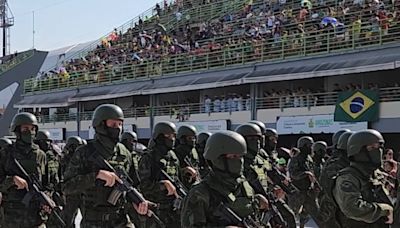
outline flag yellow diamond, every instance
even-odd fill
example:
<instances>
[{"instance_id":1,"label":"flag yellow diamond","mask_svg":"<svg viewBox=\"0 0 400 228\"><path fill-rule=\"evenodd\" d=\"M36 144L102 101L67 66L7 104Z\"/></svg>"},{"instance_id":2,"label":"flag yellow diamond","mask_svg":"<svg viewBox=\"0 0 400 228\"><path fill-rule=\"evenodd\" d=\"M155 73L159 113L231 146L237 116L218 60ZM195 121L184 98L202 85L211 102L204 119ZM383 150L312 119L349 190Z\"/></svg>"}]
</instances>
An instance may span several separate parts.
<instances>
[{"instance_id":1,"label":"flag yellow diamond","mask_svg":"<svg viewBox=\"0 0 400 228\"><path fill-rule=\"evenodd\" d=\"M361 115L366 111L372 106L373 106L375 102L368 97L366 96L362 93L358 91L359 92L354 93L353 95L342 102L340 103L340 107L350 116L354 119L358 118Z\"/></svg>"}]
</instances>

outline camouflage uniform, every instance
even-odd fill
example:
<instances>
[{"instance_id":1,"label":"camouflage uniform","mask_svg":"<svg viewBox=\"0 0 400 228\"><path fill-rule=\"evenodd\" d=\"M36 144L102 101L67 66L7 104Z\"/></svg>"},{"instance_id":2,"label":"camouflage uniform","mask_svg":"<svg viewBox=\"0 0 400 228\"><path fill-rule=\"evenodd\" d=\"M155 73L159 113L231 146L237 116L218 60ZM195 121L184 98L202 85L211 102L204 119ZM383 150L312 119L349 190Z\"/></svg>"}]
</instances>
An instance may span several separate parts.
<instances>
[{"instance_id":1,"label":"camouflage uniform","mask_svg":"<svg viewBox=\"0 0 400 228\"><path fill-rule=\"evenodd\" d=\"M248 182L241 178L237 179L242 171L243 159L235 159L235 161L230 161L220 156L226 153L244 155L246 150L245 140L238 133L227 131L214 133L208 140L205 153L205 159L212 161L214 167L203 181L192 188L184 200L181 219L182 223L182 227L225 227L231 225L237 226L243 224L238 224L224 216L219 204L223 203L235 212L239 217L244 218L253 216L258 213L258 203L255 199L254 191Z\"/></svg>"},{"instance_id":2,"label":"camouflage uniform","mask_svg":"<svg viewBox=\"0 0 400 228\"><path fill-rule=\"evenodd\" d=\"M210 170L210 168L207 163L203 156L206 143L208 139L211 135L211 133L207 132L201 132L197 137L196 147L195 147L197 152L199 156L199 171L201 179L202 179L206 177Z\"/></svg>"},{"instance_id":3,"label":"camouflage uniform","mask_svg":"<svg viewBox=\"0 0 400 228\"><path fill-rule=\"evenodd\" d=\"M128 204L124 196L120 198L115 205L110 204L107 200L114 187L105 187L103 181L97 180L96 176L99 170L98 165L94 164L90 158L95 153L106 160L115 168L121 169L130 176L132 164L131 154L122 144L118 143L119 139L119 135L122 130L122 127L114 128L108 127L105 121L109 119L116 120L123 120L123 114L121 109L115 105L105 104L96 108L94 112L92 124L96 130L95 139L87 144L78 148L68 165L64 175L65 181L65 195L82 195L83 218L81 223L81 227L86 228L110 228L135 227L130 221L126 213L126 208Z\"/></svg>"},{"instance_id":4,"label":"camouflage uniform","mask_svg":"<svg viewBox=\"0 0 400 228\"><path fill-rule=\"evenodd\" d=\"M317 197L317 193L313 187L315 186L310 180L309 175L305 172L313 172L314 168L312 159L310 155L311 153L311 146L314 140L310 137L301 137L298 141L298 147L300 148L300 152L292 158L289 164L288 169L293 183L300 191L293 195L289 196L289 200L291 208L297 213L301 212L300 214L300 225L302 226L306 223L307 219L307 215L311 215L311 216L318 225L319 221L318 214L319 208L316 198ZM301 211L300 210L303 205L303 210Z\"/></svg>"},{"instance_id":5,"label":"camouflage uniform","mask_svg":"<svg viewBox=\"0 0 400 228\"><path fill-rule=\"evenodd\" d=\"M0 190L3 195L3 200L2 205L4 209L4 227L28 228L39 227L46 227L45 224L48 218L47 214L42 211L40 202L36 199L32 199L28 208L21 202L27 192L26 188L18 191L14 185L13 176L18 174L11 165L13 164L12 159L17 159L29 175L35 176L40 182L44 176L46 167L46 156L33 141L36 132L29 131L27 132L20 132L19 126L23 124L30 124L36 126L36 130L38 129L36 117L29 113L20 113L15 116L11 125L11 131L15 132L17 136L16 144L2 151L0 162Z\"/></svg>"},{"instance_id":6,"label":"camouflage uniform","mask_svg":"<svg viewBox=\"0 0 400 228\"><path fill-rule=\"evenodd\" d=\"M382 162L383 148L384 141L382 135L378 132L374 130L365 130L354 133L349 139L347 147L349 159L351 160L350 167L341 170L337 178L333 193L334 198L341 212L338 217L342 227L348 228L353 227L390 227L390 225L385 223L387 217L393 209L391 203L386 194L383 184L377 180L375 175L376 169L380 167ZM378 142L379 148L371 147L371 145L376 145Z\"/></svg>"},{"instance_id":7,"label":"camouflage uniform","mask_svg":"<svg viewBox=\"0 0 400 228\"><path fill-rule=\"evenodd\" d=\"M65 195L65 200L66 204L62 212L64 221L66 222L68 228L69 227L75 227L74 220L79 209L81 204L81 198L80 194L67 194L69 195ZM61 165L61 177L63 183L64 181L64 177L66 168L73 156L76 150L79 146L83 145L82 139L80 137L76 136L71 136L73 137L69 137L63 151L63 156L61 160L60 167ZM82 216L84 214L82 210L81 211Z\"/></svg>"},{"instance_id":8,"label":"camouflage uniform","mask_svg":"<svg viewBox=\"0 0 400 228\"><path fill-rule=\"evenodd\" d=\"M164 222L167 227L180 227L178 218L179 214L176 208L173 207L176 199L175 196L167 196L167 193L163 183L159 183L162 179L160 172L161 168L163 170L174 179L179 179L179 161L174 152L170 150L164 155L156 148L149 148L149 153L143 156L139 164L139 174L141 181L140 188L144 196L149 200L160 205L157 213L162 221ZM150 220L147 223L146 227L157 227L157 225Z\"/></svg>"}]
</instances>

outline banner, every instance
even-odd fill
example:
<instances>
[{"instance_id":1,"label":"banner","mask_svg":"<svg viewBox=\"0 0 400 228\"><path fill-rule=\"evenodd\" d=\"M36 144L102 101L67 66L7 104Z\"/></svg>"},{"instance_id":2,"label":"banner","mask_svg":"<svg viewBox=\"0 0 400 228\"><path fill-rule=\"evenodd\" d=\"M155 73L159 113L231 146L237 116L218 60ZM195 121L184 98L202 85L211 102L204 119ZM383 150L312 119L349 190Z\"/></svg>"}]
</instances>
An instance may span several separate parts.
<instances>
[{"instance_id":1,"label":"banner","mask_svg":"<svg viewBox=\"0 0 400 228\"><path fill-rule=\"evenodd\" d=\"M333 113L326 115L322 115L300 116L287 116L279 117L277 124L277 130L279 135L284 134L307 134L312 133L316 134L323 133L334 133L342 129L349 129L353 131L363 130L368 128L368 122L357 122L353 123L343 122L335 122Z\"/></svg>"},{"instance_id":2,"label":"banner","mask_svg":"<svg viewBox=\"0 0 400 228\"><path fill-rule=\"evenodd\" d=\"M55 128L51 129L44 129L47 130L50 132L51 139L57 141L61 141L65 140L64 135L64 129L62 128Z\"/></svg>"},{"instance_id":3,"label":"banner","mask_svg":"<svg viewBox=\"0 0 400 228\"><path fill-rule=\"evenodd\" d=\"M344 92L340 93L336 103L334 118L335 121L358 122L367 121L375 121L379 119L379 96L377 92L370 90L357 90L359 91Z\"/></svg>"},{"instance_id":4,"label":"banner","mask_svg":"<svg viewBox=\"0 0 400 228\"><path fill-rule=\"evenodd\" d=\"M196 129L198 133L203 132L209 132L214 133L223 130L227 130L228 128L227 120L213 120L211 121L191 121L179 122L175 123L177 127L178 128L183 125L193 125Z\"/></svg>"}]
</instances>

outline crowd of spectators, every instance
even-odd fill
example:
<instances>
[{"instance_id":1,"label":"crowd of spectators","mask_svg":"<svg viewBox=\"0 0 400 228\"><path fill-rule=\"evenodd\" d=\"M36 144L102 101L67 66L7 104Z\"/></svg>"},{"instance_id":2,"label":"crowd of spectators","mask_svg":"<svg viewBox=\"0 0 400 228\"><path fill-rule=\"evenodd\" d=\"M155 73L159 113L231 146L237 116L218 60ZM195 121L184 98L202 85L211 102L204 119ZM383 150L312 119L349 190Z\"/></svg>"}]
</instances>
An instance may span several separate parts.
<instances>
[{"instance_id":1,"label":"crowd of spectators","mask_svg":"<svg viewBox=\"0 0 400 228\"><path fill-rule=\"evenodd\" d=\"M249 59L257 58L266 51L272 50L284 40L288 49L300 49L304 44L304 37L311 37L307 41L311 49L326 45L324 36L327 32L334 31L336 35L334 39L349 41L350 37L371 40L381 31L385 34L390 34L391 29L395 29L400 17L400 1L374 0L335 1L321 0L316 1L304 0L249 0L242 8L219 16L216 20L196 21L193 16L186 14L188 8L198 5L202 7L222 0L210 1L177 1L170 4L165 1L162 7L158 3L154 9L156 13L152 18L139 18L138 22L124 33L116 30L102 40L98 46L84 57L67 61L61 67L45 74L44 77L59 77L63 80L74 79L78 77L82 80L89 81L100 81L106 77L119 78L117 77L134 78L132 65L139 67L150 62L157 63L152 66L155 75L161 74L162 61L168 64L172 56L183 54L191 56L192 61L204 54L224 50L224 54L227 59L241 58L243 54L242 50L249 54ZM165 23L164 17L169 18L172 14L176 21L184 21L171 29ZM183 58L183 64L194 64L187 59ZM238 47L242 51L235 51ZM130 72L126 76L123 72ZM140 75L142 71L135 72Z\"/></svg>"}]
</instances>

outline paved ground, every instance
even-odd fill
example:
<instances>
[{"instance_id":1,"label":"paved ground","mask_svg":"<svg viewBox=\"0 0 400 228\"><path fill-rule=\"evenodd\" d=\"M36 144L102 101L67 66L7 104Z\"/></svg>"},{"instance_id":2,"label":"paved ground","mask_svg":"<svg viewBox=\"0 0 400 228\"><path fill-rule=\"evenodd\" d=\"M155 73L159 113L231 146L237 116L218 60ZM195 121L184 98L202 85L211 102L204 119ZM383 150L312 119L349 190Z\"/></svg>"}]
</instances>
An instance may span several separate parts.
<instances>
[{"instance_id":1,"label":"paved ground","mask_svg":"<svg viewBox=\"0 0 400 228\"><path fill-rule=\"evenodd\" d=\"M81 214L79 211L78 214L75 220L75 226L76 228L80 228L80 225L79 224L81 220L82 219ZM307 223L306 228L318 228L316 224L315 225L314 221L311 220Z\"/></svg>"}]
</instances>

